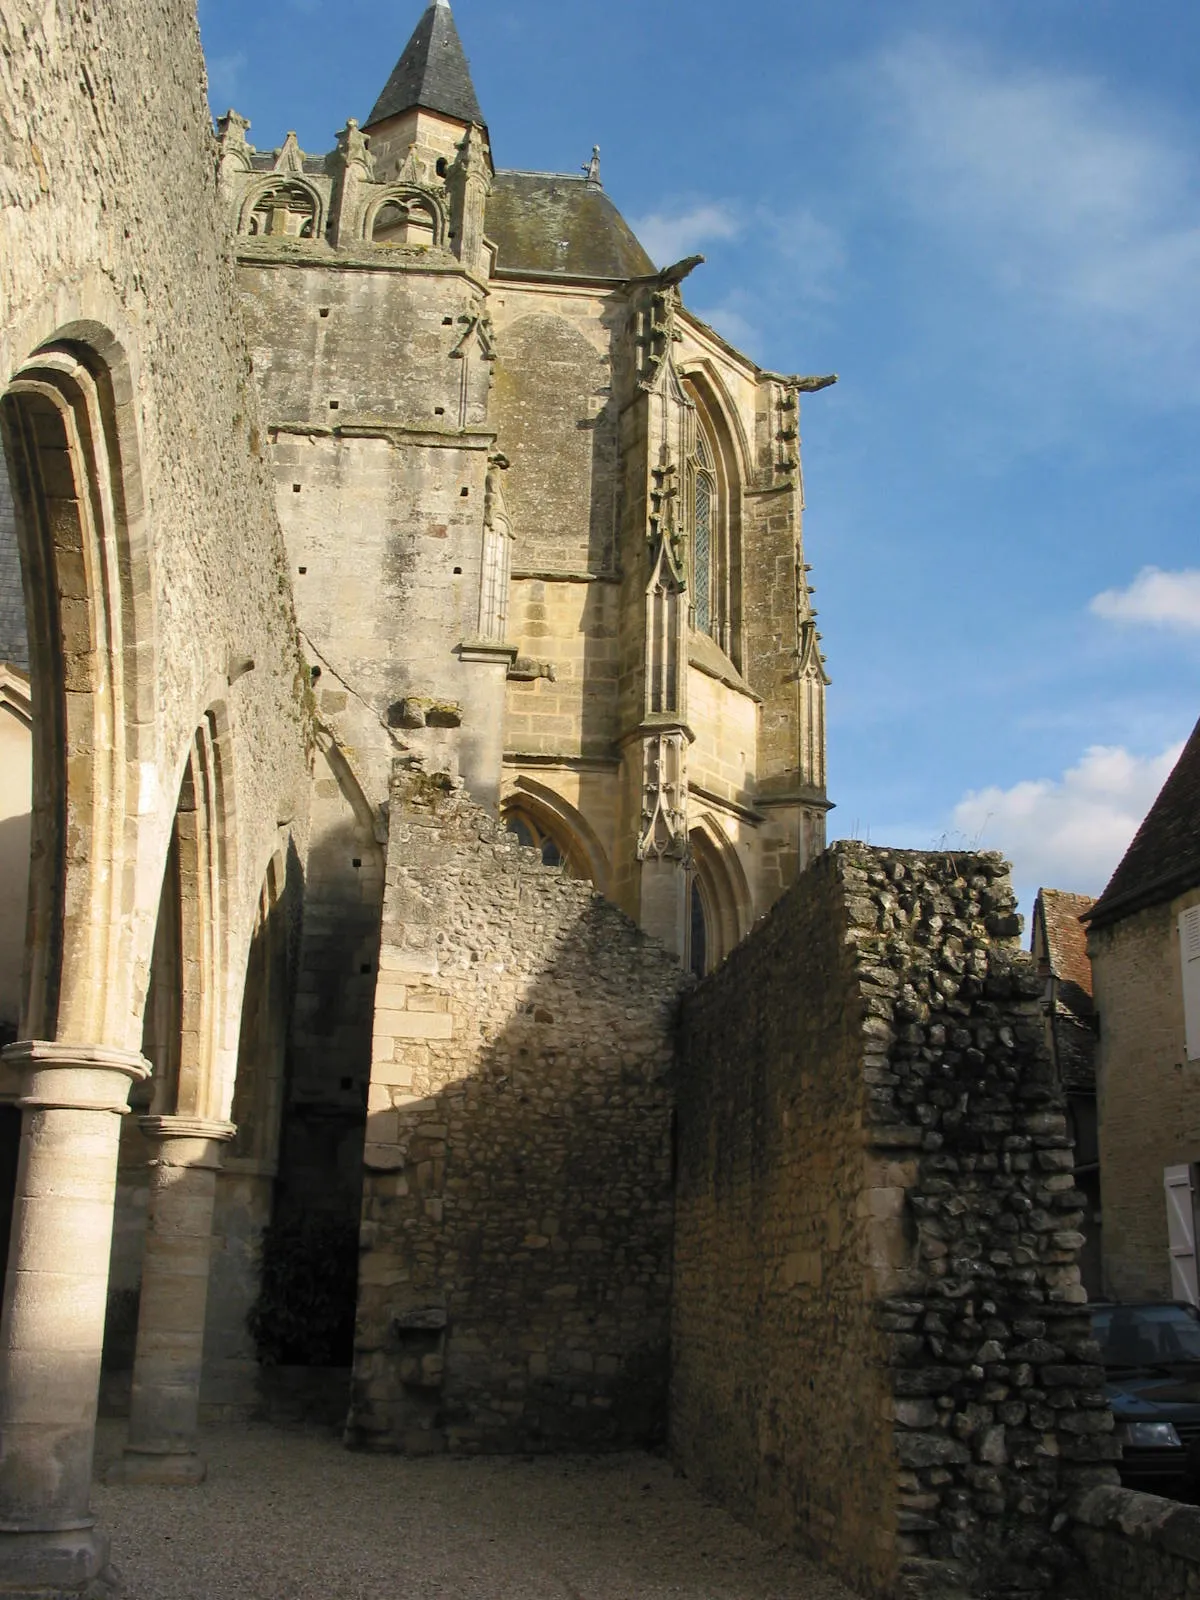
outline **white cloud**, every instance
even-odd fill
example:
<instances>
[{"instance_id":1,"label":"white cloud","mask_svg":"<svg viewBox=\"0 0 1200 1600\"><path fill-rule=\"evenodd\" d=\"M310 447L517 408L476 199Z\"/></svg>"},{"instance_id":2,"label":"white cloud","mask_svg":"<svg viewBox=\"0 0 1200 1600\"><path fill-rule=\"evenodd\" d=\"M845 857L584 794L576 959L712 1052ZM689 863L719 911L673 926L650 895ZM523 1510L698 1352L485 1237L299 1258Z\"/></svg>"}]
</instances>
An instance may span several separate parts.
<instances>
[{"instance_id":1,"label":"white cloud","mask_svg":"<svg viewBox=\"0 0 1200 1600\"><path fill-rule=\"evenodd\" d=\"M1042 885L1096 895L1103 889L1178 758L1183 744L1175 743L1155 757L1139 757L1120 746L1093 746L1059 779L1024 780L1007 789L994 786L965 795L953 812L954 839L980 849L999 849L1013 862L1015 882L1024 893Z\"/></svg>"},{"instance_id":2,"label":"white cloud","mask_svg":"<svg viewBox=\"0 0 1200 1600\"><path fill-rule=\"evenodd\" d=\"M208 100L214 114L219 115L231 106L240 86L240 80L248 61L246 52L240 51L210 58L207 63L208 77Z\"/></svg>"},{"instance_id":3,"label":"white cloud","mask_svg":"<svg viewBox=\"0 0 1200 1600\"><path fill-rule=\"evenodd\" d=\"M1085 335L1087 353L1108 365L1114 377L1149 393L1184 389L1193 398L1200 394L1200 227L1195 224L1196 159L1155 112L1129 107L1100 78L998 63L982 52L918 36L878 56L864 85L884 127L893 193L940 237L936 249L965 252L1000 293L1010 296L1023 317L1038 316L1055 337Z\"/></svg>"},{"instance_id":4,"label":"white cloud","mask_svg":"<svg viewBox=\"0 0 1200 1600\"><path fill-rule=\"evenodd\" d=\"M1200 568L1169 572L1147 565L1126 589L1105 591L1093 597L1089 608L1094 614L1107 620L1128 624L1142 624L1186 631L1200 631Z\"/></svg>"},{"instance_id":5,"label":"white cloud","mask_svg":"<svg viewBox=\"0 0 1200 1600\"><path fill-rule=\"evenodd\" d=\"M699 251L699 247L709 240L727 240L739 237L744 224L731 208L723 202L712 201L697 204L685 209L666 210L653 213L632 222L633 230L653 260L662 266L669 265Z\"/></svg>"}]
</instances>

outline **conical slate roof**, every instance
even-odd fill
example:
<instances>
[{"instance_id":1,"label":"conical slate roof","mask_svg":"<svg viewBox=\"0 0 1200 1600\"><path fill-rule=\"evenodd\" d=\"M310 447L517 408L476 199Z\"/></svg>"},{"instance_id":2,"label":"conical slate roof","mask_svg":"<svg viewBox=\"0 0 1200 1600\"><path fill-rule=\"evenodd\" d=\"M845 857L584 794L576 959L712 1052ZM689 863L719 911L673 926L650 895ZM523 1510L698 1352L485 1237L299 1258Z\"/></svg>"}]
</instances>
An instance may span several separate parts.
<instances>
[{"instance_id":1,"label":"conical slate roof","mask_svg":"<svg viewBox=\"0 0 1200 1600\"><path fill-rule=\"evenodd\" d=\"M423 15L409 43L365 123L365 128L417 107L468 123L485 124L465 55L448 0L433 0Z\"/></svg>"}]
</instances>

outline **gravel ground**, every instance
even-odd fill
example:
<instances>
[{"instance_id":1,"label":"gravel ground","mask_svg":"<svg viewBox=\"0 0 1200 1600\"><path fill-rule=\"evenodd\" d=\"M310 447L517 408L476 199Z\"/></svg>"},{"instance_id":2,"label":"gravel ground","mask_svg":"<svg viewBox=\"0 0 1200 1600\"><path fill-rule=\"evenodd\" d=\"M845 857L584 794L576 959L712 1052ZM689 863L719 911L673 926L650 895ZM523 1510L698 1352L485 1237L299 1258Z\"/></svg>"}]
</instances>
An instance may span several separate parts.
<instances>
[{"instance_id":1,"label":"gravel ground","mask_svg":"<svg viewBox=\"0 0 1200 1600\"><path fill-rule=\"evenodd\" d=\"M127 1600L562 1600L854 1600L851 1592L792 1553L766 1543L702 1499L660 1459L642 1454L583 1458L416 1460L349 1453L330 1434L246 1426L206 1430L203 1443L210 1476L199 1489L109 1488L98 1482L93 1507L113 1538L113 1560L125 1579ZM123 1425L103 1424L97 1447L98 1474L121 1449Z\"/></svg>"}]
</instances>

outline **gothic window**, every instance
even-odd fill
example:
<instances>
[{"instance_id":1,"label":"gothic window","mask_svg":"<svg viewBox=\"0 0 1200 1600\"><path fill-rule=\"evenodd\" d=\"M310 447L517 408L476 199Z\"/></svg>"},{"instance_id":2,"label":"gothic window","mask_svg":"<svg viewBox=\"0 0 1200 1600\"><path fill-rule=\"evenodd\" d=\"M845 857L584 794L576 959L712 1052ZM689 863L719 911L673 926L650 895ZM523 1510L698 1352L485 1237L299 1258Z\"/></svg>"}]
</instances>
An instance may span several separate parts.
<instances>
[{"instance_id":1,"label":"gothic window","mask_svg":"<svg viewBox=\"0 0 1200 1600\"><path fill-rule=\"evenodd\" d=\"M708 970L708 927L703 895L698 877L693 877L691 886L690 907L690 969L697 978L703 978Z\"/></svg>"},{"instance_id":2,"label":"gothic window","mask_svg":"<svg viewBox=\"0 0 1200 1600\"><path fill-rule=\"evenodd\" d=\"M724 600L727 563L714 451L701 420L697 418L696 448L692 466L692 590L694 627L698 631L711 635L722 648L728 649L729 629Z\"/></svg>"},{"instance_id":3,"label":"gothic window","mask_svg":"<svg viewBox=\"0 0 1200 1600\"><path fill-rule=\"evenodd\" d=\"M376 214L372 230L372 242L377 245L431 247L435 241L435 222L430 210L418 200L397 199L386 202Z\"/></svg>"},{"instance_id":4,"label":"gothic window","mask_svg":"<svg viewBox=\"0 0 1200 1600\"><path fill-rule=\"evenodd\" d=\"M283 182L269 187L257 197L246 223L246 231L253 236L267 236L312 239L314 235L318 206L313 194L304 184Z\"/></svg>"},{"instance_id":5,"label":"gothic window","mask_svg":"<svg viewBox=\"0 0 1200 1600\"><path fill-rule=\"evenodd\" d=\"M543 826L524 811L511 811L506 814L505 824L508 831L514 834L523 846L538 850L545 865L564 868L568 876L582 875L574 872L568 853L556 839Z\"/></svg>"},{"instance_id":6,"label":"gothic window","mask_svg":"<svg viewBox=\"0 0 1200 1600\"><path fill-rule=\"evenodd\" d=\"M699 631L710 632L712 624L712 519L715 485L712 477L710 459L706 443L700 434L698 442L694 503L694 582L696 626Z\"/></svg>"}]
</instances>

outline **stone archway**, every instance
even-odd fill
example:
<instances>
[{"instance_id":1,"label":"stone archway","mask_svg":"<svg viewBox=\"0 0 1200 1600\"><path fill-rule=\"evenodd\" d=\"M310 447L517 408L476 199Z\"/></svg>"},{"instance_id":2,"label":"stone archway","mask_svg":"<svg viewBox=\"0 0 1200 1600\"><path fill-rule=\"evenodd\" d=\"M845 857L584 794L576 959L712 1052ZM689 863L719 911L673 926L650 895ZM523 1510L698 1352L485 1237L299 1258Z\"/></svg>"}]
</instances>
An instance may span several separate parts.
<instances>
[{"instance_id":1,"label":"stone archway","mask_svg":"<svg viewBox=\"0 0 1200 1600\"><path fill-rule=\"evenodd\" d=\"M293 997L301 886L298 861L294 851L276 853L267 870L257 907L246 967L231 1118L236 1130L217 1180L209 1295L205 1328L200 1416L249 1416L258 1404L259 1359L247 1320L260 1291L263 1235L272 1220L278 1174L283 1109L287 1086L287 1048Z\"/></svg>"},{"instance_id":2,"label":"stone archway","mask_svg":"<svg viewBox=\"0 0 1200 1600\"><path fill-rule=\"evenodd\" d=\"M137 714L140 671L152 662L152 636L138 638L150 591L134 529L140 503L136 442L118 399L128 382L119 348L101 332L108 363L97 348L65 339L45 345L28 360L0 398L0 427L22 575L31 677L29 702L33 741L28 933L18 1041L5 1051L0 1097L20 1110L21 1140L6 1271L0 1375L0 1530L25 1536L21 1569L54 1585L62 1564L93 1577L104 1565L108 1548L88 1513L119 1124L129 1091L150 1069L130 1040L135 984L131 945L134 862L145 827L129 775L141 752ZM51 1363L53 1385L37 1379Z\"/></svg>"}]
</instances>

